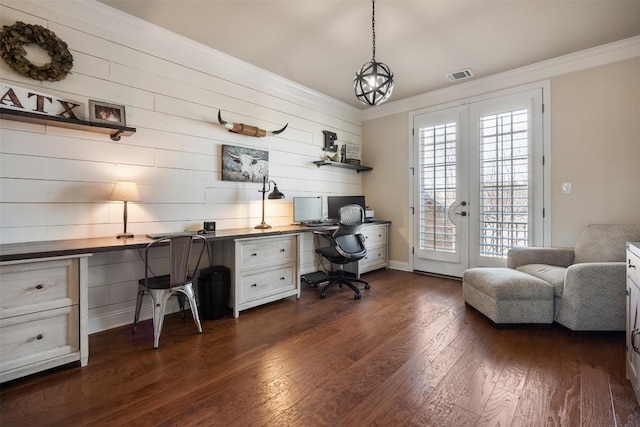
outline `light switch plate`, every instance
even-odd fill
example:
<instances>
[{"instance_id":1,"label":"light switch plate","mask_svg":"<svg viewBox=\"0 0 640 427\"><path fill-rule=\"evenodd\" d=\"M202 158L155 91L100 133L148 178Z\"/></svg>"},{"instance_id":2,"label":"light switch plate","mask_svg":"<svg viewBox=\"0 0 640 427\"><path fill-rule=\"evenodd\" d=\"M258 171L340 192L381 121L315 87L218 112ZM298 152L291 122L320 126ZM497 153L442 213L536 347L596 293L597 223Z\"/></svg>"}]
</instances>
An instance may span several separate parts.
<instances>
[{"instance_id":1,"label":"light switch plate","mask_svg":"<svg viewBox=\"0 0 640 427\"><path fill-rule=\"evenodd\" d=\"M571 182L566 182L562 183L562 193L565 194L570 194L572 191L572 186Z\"/></svg>"}]
</instances>

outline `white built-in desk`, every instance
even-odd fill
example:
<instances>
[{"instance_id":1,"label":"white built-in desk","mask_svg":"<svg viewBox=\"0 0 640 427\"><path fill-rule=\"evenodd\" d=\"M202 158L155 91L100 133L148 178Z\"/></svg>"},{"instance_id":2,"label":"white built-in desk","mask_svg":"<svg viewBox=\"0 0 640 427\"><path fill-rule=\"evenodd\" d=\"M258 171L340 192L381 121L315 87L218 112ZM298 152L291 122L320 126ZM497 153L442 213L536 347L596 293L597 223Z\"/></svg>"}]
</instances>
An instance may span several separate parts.
<instances>
[{"instance_id":1,"label":"white built-in desk","mask_svg":"<svg viewBox=\"0 0 640 427\"><path fill-rule=\"evenodd\" d=\"M143 235L127 239L109 237L33 242L0 245L0 365L0 383L74 361L80 361L82 366L87 364L89 351L88 346L87 259L93 254L120 250L145 248L152 240ZM290 296L300 297L300 234L308 232L331 229L336 227L308 227L292 225L263 230L252 228L221 230L203 235L212 248L214 261L230 268L232 280L231 289L234 316L238 317L240 311ZM369 257L357 270L356 274L387 266L387 232L390 222L376 221L364 225L363 232L371 249Z\"/></svg>"}]
</instances>

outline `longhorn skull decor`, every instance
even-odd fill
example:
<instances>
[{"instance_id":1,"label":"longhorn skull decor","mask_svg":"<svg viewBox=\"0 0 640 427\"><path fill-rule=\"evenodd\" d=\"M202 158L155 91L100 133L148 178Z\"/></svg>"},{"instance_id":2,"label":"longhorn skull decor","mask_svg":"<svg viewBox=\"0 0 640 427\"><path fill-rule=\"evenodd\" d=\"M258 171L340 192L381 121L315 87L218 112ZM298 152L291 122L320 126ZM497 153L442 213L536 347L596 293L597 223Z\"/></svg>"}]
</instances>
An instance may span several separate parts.
<instances>
[{"instance_id":1,"label":"longhorn skull decor","mask_svg":"<svg viewBox=\"0 0 640 427\"><path fill-rule=\"evenodd\" d=\"M287 127L288 123L280 129L275 131L267 131L259 128L255 126L251 126L240 123L229 123L223 120L221 116L221 111L219 110L218 116L218 120L220 124L227 128L232 132L248 136L261 137L275 135L282 133Z\"/></svg>"}]
</instances>

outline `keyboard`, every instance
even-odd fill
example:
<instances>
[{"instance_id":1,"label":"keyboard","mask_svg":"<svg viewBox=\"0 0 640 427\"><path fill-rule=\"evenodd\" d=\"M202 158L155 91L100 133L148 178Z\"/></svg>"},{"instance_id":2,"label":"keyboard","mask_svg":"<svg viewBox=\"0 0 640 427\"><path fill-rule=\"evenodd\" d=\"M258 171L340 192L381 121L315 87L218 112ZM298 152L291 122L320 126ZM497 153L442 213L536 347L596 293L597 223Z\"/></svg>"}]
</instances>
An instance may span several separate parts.
<instances>
[{"instance_id":1,"label":"keyboard","mask_svg":"<svg viewBox=\"0 0 640 427\"><path fill-rule=\"evenodd\" d=\"M323 227L336 225L336 223L331 221L319 221L315 222L310 222L299 224L308 227Z\"/></svg>"},{"instance_id":2,"label":"keyboard","mask_svg":"<svg viewBox=\"0 0 640 427\"><path fill-rule=\"evenodd\" d=\"M186 232L182 232L164 233L150 234L146 234L146 237L156 240L158 239L162 239L175 236L190 236L198 234L197 231L188 231Z\"/></svg>"}]
</instances>

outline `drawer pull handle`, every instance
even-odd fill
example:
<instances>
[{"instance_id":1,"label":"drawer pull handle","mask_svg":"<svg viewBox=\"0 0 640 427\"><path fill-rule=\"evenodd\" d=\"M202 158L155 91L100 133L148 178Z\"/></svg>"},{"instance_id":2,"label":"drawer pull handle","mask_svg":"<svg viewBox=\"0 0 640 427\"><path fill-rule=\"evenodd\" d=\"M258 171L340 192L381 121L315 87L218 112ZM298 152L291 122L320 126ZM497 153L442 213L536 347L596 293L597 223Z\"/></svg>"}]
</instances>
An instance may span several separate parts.
<instances>
[{"instance_id":1,"label":"drawer pull handle","mask_svg":"<svg viewBox=\"0 0 640 427\"><path fill-rule=\"evenodd\" d=\"M257 284L255 283L250 286L252 287L257 287Z\"/></svg>"},{"instance_id":2,"label":"drawer pull handle","mask_svg":"<svg viewBox=\"0 0 640 427\"><path fill-rule=\"evenodd\" d=\"M41 340L43 339L43 335L42 334L38 334L36 338L37 340Z\"/></svg>"},{"instance_id":3,"label":"drawer pull handle","mask_svg":"<svg viewBox=\"0 0 640 427\"><path fill-rule=\"evenodd\" d=\"M44 288L45 287L41 284L39 284L34 287L39 290Z\"/></svg>"},{"instance_id":4,"label":"drawer pull handle","mask_svg":"<svg viewBox=\"0 0 640 427\"><path fill-rule=\"evenodd\" d=\"M281 277L280 280L285 280L285 277Z\"/></svg>"},{"instance_id":5,"label":"drawer pull handle","mask_svg":"<svg viewBox=\"0 0 640 427\"><path fill-rule=\"evenodd\" d=\"M631 263L631 259L629 259L628 262L628 268L634 268L635 270L636 266L632 264Z\"/></svg>"},{"instance_id":6,"label":"drawer pull handle","mask_svg":"<svg viewBox=\"0 0 640 427\"><path fill-rule=\"evenodd\" d=\"M285 252L285 249L283 248L279 251L283 253Z\"/></svg>"}]
</instances>

